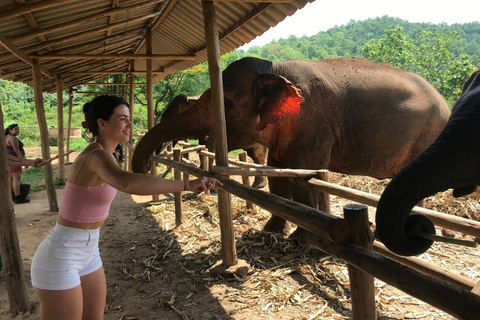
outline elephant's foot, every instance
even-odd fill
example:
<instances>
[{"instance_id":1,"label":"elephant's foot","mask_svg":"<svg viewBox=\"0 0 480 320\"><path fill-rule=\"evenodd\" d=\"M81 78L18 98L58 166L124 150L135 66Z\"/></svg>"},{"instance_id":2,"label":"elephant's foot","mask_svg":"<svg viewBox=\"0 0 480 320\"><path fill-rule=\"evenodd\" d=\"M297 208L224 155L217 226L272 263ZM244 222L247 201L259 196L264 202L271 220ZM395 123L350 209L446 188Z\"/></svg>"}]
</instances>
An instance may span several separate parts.
<instances>
[{"instance_id":1,"label":"elephant's foot","mask_svg":"<svg viewBox=\"0 0 480 320\"><path fill-rule=\"evenodd\" d=\"M268 232L283 233L286 223L287 222L283 219L273 215L272 216L267 222L264 227L264 231Z\"/></svg>"},{"instance_id":2,"label":"elephant's foot","mask_svg":"<svg viewBox=\"0 0 480 320\"><path fill-rule=\"evenodd\" d=\"M297 228L294 232L290 234L288 238L297 240L300 243L302 243L306 241L307 233L308 231L302 228L298 227Z\"/></svg>"},{"instance_id":3,"label":"elephant's foot","mask_svg":"<svg viewBox=\"0 0 480 320\"><path fill-rule=\"evenodd\" d=\"M253 188L261 189L265 187L267 183L267 179L264 177L262 177L256 176L254 181L252 185Z\"/></svg>"}]
</instances>

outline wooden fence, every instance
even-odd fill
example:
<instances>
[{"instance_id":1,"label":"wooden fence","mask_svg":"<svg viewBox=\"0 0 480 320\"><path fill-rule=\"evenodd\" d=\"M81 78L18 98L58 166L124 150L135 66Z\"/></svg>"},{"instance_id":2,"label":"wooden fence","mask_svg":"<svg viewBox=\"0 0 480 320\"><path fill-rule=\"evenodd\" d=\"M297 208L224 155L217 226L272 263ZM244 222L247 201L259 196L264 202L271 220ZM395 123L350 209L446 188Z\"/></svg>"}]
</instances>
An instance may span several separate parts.
<instances>
[{"instance_id":1,"label":"wooden fence","mask_svg":"<svg viewBox=\"0 0 480 320\"><path fill-rule=\"evenodd\" d=\"M167 165L177 172L176 178L180 179L179 171L196 176L214 177L223 183L223 189L237 196L268 210L308 231L306 239L308 244L329 254L340 258L347 263L351 287L353 319L376 319L373 276L423 301L460 319L480 319L480 296L470 291L478 286L473 280L435 266L416 257L401 257L391 252L380 243L374 241L369 229L367 206L376 206L379 196L332 184L315 178L324 170L301 170L279 169L261 166L231 159L228 162L241 168L212 167L208 172L190 164L181 155L197 151L201 157L215 157L213 153L206 151L203 146L191 146L183 143L184 149L166 153L161 156L152 156L150 160ZM300 185L365 204L344 207L345 219L324 212L242 184L222 175L240 175L244 176L257 175L290 177ZM480 237L480 223L466 219L418 207L413 210L427 215L436 225ZM175 211L177 224L183 221L181 208ZM178 161L166 159L175 155ZM181 206L181 201L176 201L176 206ZM209 162L201 160L202 164Z\"/></svg>"}]
</instances>

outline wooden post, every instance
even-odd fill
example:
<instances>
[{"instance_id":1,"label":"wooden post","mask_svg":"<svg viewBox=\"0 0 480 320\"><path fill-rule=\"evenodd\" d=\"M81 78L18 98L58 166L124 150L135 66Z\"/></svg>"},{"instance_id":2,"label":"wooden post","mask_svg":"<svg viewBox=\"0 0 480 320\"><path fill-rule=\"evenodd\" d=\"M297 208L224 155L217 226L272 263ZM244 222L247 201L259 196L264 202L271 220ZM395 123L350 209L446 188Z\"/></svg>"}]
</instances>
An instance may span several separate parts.
<instances>
[{"instance_id":1,"label":"wooden post","mask_svg":"<svg viewBox=\"0 0 480 320\"><path fill-rule=\"evenodd\" d=\"M209 157L204 155L200 153L199 154L200 166L202 169L203 170L208 172L209 170ZM210 190L208 190L204 192L206 195L210 195Z\"/></svg>"},{"instance_id":2,"label":"wooden post","mask_svg":"<svg viewBox=\"0 0 480 320\"><path fill-rule=\"evenodd\" d=\"M371 275L348 264L347 266L349 274L352 305L353 320L362 319L376 319L374 283L374 279ZM367 206L352 204L344 206L344 211L345 219L352 225L352 243L367 249L371 250L373 246L373 235L370 229L369 223Z\"/></svg>"},{"instance_id":3,"label":"wooden post","mask_svg":"<svg viewBox=\"0 0 480 320\"><path fill-rule=\"evenodd\" d=\"M175 209L175 217L176 225L177 227L183 223L183 219L182 200L182 191L174 193ZM173 150L174 154L174 160L180 162L180 164L182 160L181 151L180 149L175 149ZM174 179L177 180L181 180L182 172L178 169L174 169Z\"/></svg>"},{"instance_id":4,"label":"wooden post","mask_svg":"<svg viewBox=\"0 0 480 320\"><path fill-rule=\"evenodd\" d=\"M58 144L58 154L60 155L65 153L64 146L64 132L63 109L63 81L59 79L57 81L57 114L58 140L57 138ZM62 183L65 182L65 157L59 157L58 162L58 167L59 179ZM69 132L67 134L69 137Z\"/></svg>"},{"instance_id":5,"label":"wooden post","mask_svg":"<svg viewBox=\"0 0 480 320\"><path fill-rule=\"evenodd\" d=\"M130 118L133 125L134 125L134 81L135 77L134 76L134 72L130 73L129 100L129 106ZM133 152L129 149L128 157L126 157L126 159L128 158L128 162L126 161L125 169L129 171L132 171L131 166L131 164ZM133 134L133 128L130 133L130 144L134 145ZM133 72L134 66L134 62L132 59L131 64L131 69Z\"/></svg>"},{"instance_id":6,"label":"wooden post","mask_svg":"<svg viewBox=\"0 0 480 320\"><path fill-rule=\"evenodd\" d=\"M41 73L41 67L38 59L33 59L33 84L35 104L41 139L42 158L45 160L51 158L49 145L47 124L44 109L42 92ZM49 212L58 212L58 205L51 162L43 166L44 170L45 181L49 203Z\"/></svg>"},{"instance_id":7,"label":"wooden post","mask_svg":"<svg viewBox=\"0 0 480 320\"><path fill-rule=\"evenodd\" d=\"M252 201L246 200L246 204L247 210L255 211L255 207ZM247 162L247 153L244 151L237 156L239 156L239 160L243 162ZM242 182L247 185L250 186L250 181L249 176L242 176Z\"/></svg>"},{"instance_id":8,"label":"wooden post","mask_svg":"<svg viewBox=\"0 0 480 320\"><path fill-rule=\"evenodd\" d=\"M6 148L5 139L0 138L0 184L5 187L0 188L0 252L6 280L6 288L8 295L10 307L10 314L15 315L22 314L30 310L31 306L26 283L16 225L15 214L12 201L11 190L11 182L9 172L7 171ZM4 129L3 112L0 103L0 127Z\"/></svg>"},{"instance_id":9,"label":"wooden post","mask_svg":"<svg viewBox=\"0 0 480 320\"><path fill-rule=\"evenodd\" d=\"M228 156L226 134L226 124L224 110L224 104L222 74L220 56L219 36L216 21L215 4L211 1L202 1L202 7L204 20L205 34L209 71L211 86L211 97L213 109L213 123L215 123L215 131L216 165L228 166ZM231 196L226 190L218 189L218 204L220 220L223 266L228 267L237 264L237 258L233 225L233 220L231 210Z\"/></svg>"},{"instance_id":10,"label":"wooden post","mask_svg":"<svg viewBox=\"0 0 480 320\"><path fill-rule=\"evenodd\" d=\"M73 101L73 97L72 88L70 88L70 91L68 96L69 98L68 120L67 129L67 136L66 151L67 155L66 160L67 164L69 162L70 144L70 135L71 125L72 115Z\"/></svg>"},{"instance_id":11,"label":"wooden post","mask_svg":"<svg viewBox=\"0 0 480 320\"><path fill-rule=\"evenodd\" d=\"M146 62L147 72L146 78L147 86L146 90L147 96L148 123L148 129L150 130L154 125L153 97L153 85L152 60L147 58ZM149 26L146 30L146 51L147 55L152 55L152 31ZM151 161L150 166L150 171L151 175L156 176L156 163ZM152 201L159 201L159 195L152 195Z\"/></svg>"},{"instance_id":12,"label":"wooden post","mask_svg":"<svg viewBox=\"0 0 480 320\"><path fill-rule=\"evenodd\" d=\"M320 192L313 190L309 191L312 192L318 192L318 202L319 210L329 213L331 212L330 209L330 198L328 193L324 192ZM329 181L328 171L324 171L326 172L319 172L317 175L318 179L327 182Z\"/></svg>"}]
</instances>

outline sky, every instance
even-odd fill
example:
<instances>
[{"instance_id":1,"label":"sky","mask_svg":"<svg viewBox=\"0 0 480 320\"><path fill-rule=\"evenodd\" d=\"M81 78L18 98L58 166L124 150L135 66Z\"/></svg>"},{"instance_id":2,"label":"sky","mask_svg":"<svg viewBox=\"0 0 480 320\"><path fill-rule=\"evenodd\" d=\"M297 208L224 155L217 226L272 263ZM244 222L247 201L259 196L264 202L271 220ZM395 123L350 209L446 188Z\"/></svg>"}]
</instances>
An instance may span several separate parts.
<instances>
[{"instance_id":1,"label":"sky","mask_svg":"<svg viewBox=\"0 0 480 320\"><path fill-rule=\"evenodd\" d=\"M480 17L480 0L404 0L400 1L384 0L315 0L285 19L276 26L270 29L261 36L256 38L249 43L239 48L245 51L252 46L261 46L281 38L285 39L292 35L299 37L316 35L319 31L325 31L333 27L347 24L351 20L359 21L386 15L399 18L411 22L418 22L445 23L449 24L479 21Z\"/></svg>"}]
</instances>

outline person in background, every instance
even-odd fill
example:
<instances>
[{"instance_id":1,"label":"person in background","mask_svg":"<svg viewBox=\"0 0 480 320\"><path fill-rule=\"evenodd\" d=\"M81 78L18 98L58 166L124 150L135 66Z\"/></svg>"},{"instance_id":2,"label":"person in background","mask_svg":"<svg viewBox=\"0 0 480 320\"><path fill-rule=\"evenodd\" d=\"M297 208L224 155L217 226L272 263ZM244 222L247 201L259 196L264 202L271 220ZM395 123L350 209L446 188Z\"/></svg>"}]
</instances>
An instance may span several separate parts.
<instances>
[{"instance_id":1,"label":"person in background","mask_svg":"<svg viewBox=\"0 0 480 320\"><path fill-rule=\"evenodd\" d=\"M119 143L116 147L114 152L114 156L116 160L116 161L119 165L123 162L124 158L123 149L121 144Z\"/></svg>"},{"instance_id":2,"label":"person in background","mask_svg":"<svg viewBox=\"0 0 480 320\"><path fill-rule=\"evenodd\" d=\"M103 319L106 300L106 281L99 250L100 229L109 214L111 204L118 190L132 194L147 195L186 191L205 191L223 185L215 179L204 177L189 181L169 180L150 175L128 172L119 167L113 155L117 143L128 141L133 127L130 117L128 104L120 97L105 95L97 97L83 107L85 118L84 126L94 135L90 145L80 153L73 163L66 183L56 223L53 229L41 243L33 257L31 268L32 283L39 301L42 320L64 319L75 320L83 319L96 320Z\"/></svg>"},{"instance_id":3,"label":"person in background","mask_svg":"<svg viewBox=\"0 0 480 320\"><path fill-rule=\"evenodd\" d=\"M23 147L23 144L17 137L20 131L18 124L15 123L8 126L5 131L7 154L17 157L19 159L25 159L25 151ZM14 195L14 203L18 204L23 203L27 203L31 200L26 199L21 196L20 186L20 182L22 171L22 166L12 166L8 165L8 170L10 173L12 187Z\"/></svg>"}]
</instances>

